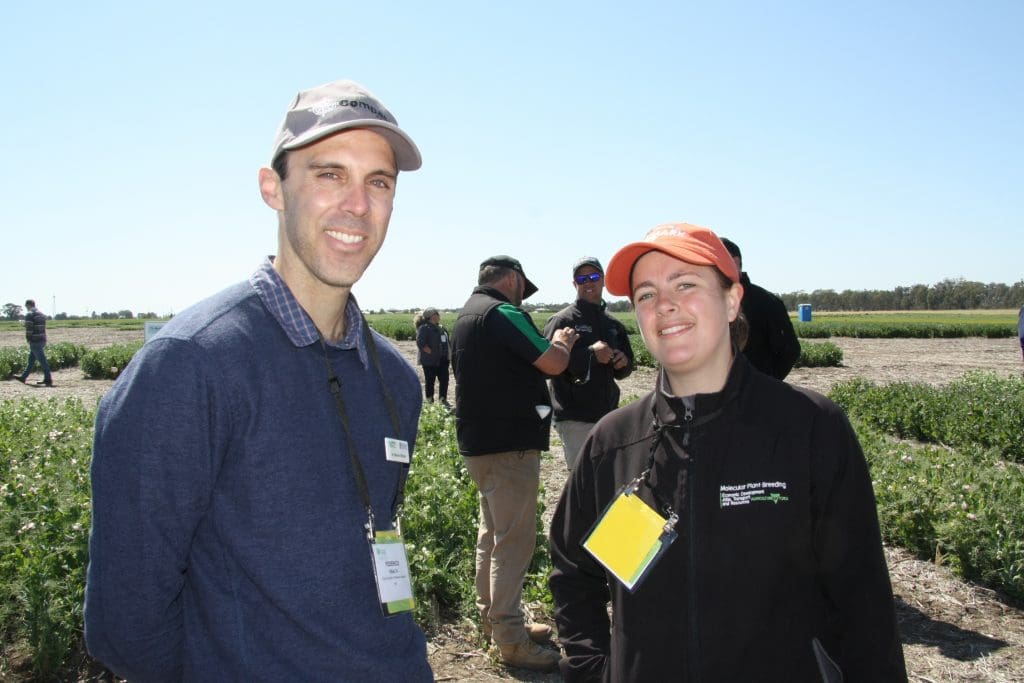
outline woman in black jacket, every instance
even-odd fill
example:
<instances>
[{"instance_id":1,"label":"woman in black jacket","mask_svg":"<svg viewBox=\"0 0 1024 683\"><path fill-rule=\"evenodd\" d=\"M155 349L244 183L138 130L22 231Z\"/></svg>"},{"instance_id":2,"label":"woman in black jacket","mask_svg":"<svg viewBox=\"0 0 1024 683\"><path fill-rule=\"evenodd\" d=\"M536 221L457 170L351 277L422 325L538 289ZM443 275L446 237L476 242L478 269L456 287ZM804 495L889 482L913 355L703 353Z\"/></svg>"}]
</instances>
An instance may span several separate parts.
<instances>
[{"instance_id":1,"label":"woman in black jacket","mask_svg":"<svg viewBox=\"0 0 1024 683\"><path fill-rule=\"evenodd\" d=\"M631 296L643 341L661 367L655 389L645 397L606 416L593 429L555 511L551 529L552 589L560 638L566 652L561 671L568 681L906 681L906 675L869 473L854 432L840 409L825 397L753 371L733 341L741 332L739 272L720 240L709 230L684 223L656 227L643 241L624 246L610 261L605 280L610 294Z\"/></svg>"},{"instance_id":2,"label":"woman in black jacket","mask_svg":"<svg viewBox=\"0 0 1024 683\"><path fill-rule=\"evenodd\" d=\"M427 401L434 402L434 382L438 381L438 396L443 405L448 406L447 396L449 380L449 343L448 332L440 323L440 314L436 308L428 308L416 317L414 323L417 329L416 339L418 351L418 362L423 368L425 383L424 391Z\"/></svg>"}]
</instances>

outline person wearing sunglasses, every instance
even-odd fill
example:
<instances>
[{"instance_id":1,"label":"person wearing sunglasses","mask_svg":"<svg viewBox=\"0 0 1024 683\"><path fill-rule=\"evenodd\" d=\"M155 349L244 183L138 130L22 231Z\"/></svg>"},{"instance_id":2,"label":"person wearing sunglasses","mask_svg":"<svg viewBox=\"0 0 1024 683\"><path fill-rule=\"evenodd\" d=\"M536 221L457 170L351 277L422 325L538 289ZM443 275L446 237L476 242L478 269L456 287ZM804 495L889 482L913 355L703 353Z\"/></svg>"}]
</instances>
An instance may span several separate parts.
<instances>
[{"instance_id":1,"label":"person wearing sunglasses","mask_svg":"<svg viewBox=\"0 0 1024 683\"><path fill-rule=\"evenodd\" d=\"M661 368L652 392L604 417L590 433L556 507L551 525L552 591L559 637L567 655L560 667L566 681L670 681L905 682L907 678L869 471L856 435L841 409L826 397L757 372L735 344L742 333L740 270L713 231L682 222L655 227L644 239L621 248L608 264L606 287L614 295L630 295L643 341Z\"/></svg>"},{"instance_id":2,"label":"person wearing sunglasses","mask_svg":"<svg viewBox=\"0 0 1024 683\"><path fill-rule=\"evenodd\" d=\"M573 279L576 295L575 302L561 310L548 320L544 331L549 340L560 329L571 326L580 336L573 349L567 369L561 374L550 379L554 426L562 442L567 468L572 471L587 433L599 419L618 406L620 391L616 382L630 375L634 366L633 353L625 326L607 312L604 300L604 271L598 259L589 256L578 259L573 266Z\"/></svg>"}]
</instances>

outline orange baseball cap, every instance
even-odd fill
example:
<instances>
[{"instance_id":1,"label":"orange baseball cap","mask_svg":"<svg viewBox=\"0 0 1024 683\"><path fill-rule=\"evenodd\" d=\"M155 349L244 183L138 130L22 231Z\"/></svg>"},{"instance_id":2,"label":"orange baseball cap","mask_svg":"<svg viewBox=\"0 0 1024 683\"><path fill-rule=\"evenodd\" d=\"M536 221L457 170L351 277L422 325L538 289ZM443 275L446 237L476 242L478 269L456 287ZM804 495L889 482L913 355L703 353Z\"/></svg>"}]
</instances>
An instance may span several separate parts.
<instances>
[{"instance_id":1,"label":"orange baseball cap","mask_svg":"<svg viewBox=\"0 0 1024 683\"><path fill-rule=\"evenodd\" d=\"M733 282L739 282L740 275L735 262L718 236L711 229L686 223L668 223L656 227L649 231L643 241L631 243L618 250L609 262L605 275L606 290L614 296L631 296L631 275L636 262L643 255L651 251L657 251L691 264L714 266Z\"/></svg>"}]
</instances>

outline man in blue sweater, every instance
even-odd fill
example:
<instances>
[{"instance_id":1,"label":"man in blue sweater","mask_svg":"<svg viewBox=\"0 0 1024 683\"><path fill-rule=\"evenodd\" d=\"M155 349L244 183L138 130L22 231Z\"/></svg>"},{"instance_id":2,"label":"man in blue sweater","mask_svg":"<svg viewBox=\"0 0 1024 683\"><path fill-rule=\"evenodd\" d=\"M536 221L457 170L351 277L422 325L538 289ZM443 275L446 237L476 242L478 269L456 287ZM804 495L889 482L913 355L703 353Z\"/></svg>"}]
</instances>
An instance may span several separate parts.
<instances>
[{"instance_id":1,"label":"man in blue sweater","mask_svg":"<svg viewBox=\"0 0 1024 683\"><path fill-rule=\"evenodd\" d=\"M278 250L248 279L180 313L140 350L99 406L92 465L93 513L85 606L86 642L91 654L118 675L132 681L431 681L423 634L410 617L411 591L402 543L394 531L422 400L415 371L384 339L368 328L351 290L382 245L390 219L398 172L420 168L420 152L380 101L356 83L337 81L299 93L290 105L275 142L270 167L259 169L260 194L278 216Z\"/></svg>"}]
</instances>

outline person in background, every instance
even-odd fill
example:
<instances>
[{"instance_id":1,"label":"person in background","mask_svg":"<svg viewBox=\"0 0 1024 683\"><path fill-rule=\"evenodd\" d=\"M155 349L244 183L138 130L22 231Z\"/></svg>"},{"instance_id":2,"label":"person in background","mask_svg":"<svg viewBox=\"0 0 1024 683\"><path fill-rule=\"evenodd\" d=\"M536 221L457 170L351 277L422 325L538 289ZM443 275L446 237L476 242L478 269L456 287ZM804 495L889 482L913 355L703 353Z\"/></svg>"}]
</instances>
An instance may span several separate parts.
<instances>
[{"instance_id":1,"label":"person in background","mask_svg":"<svg viewBox=\"0 0 1024 683\"><path fill-rule=\"evenodd\" d=\"M1022 352L1022 360L1024 360L1024 305L1021 306L1018 317L1018 336Z\"/></svg>"},{"instance_id":2,"label":"person in background","mask_svg":"<svg viewBox=\"0 0 1024 683\"><path fill-rule=\"evenodd\" d=\"M36 308L34 300L28 299L25 303L26 312L24 320L26 338L29 348L29 354L25 370L15 379L24 384L38 362L44 374L43 380L35 383L39 386L53 387L51 371L45 352L47 342L46 325L46 316Z\"/></svg>"},{"instance_id":3,"label":"person in background","mask_svg":"<svg viewBox=\"0 0 1024 683\"><path fill-rule=\"evenodd\" d=\"M352 81L337 81L300 92L289 104L267 167L259 169L259 193L277 217L278 249L247 279L180 313L145 344L102 400L97 414L91 475L93 512L85 604L85 640L91 655L129 681L431 681L424 636L408 611L401 544L394 534L422 402L416 371L389 342L368 327L352 291L385 240L400 172L420 168L420 152L382 102Z\"/></svg>"},{"instance_id":4,"label":"person in background","mask_svg":"<svg viewBox=\"0 0 1024 683\"><path fill-rule=\"evenodd\" d=\"M438 385L438 396L443 405L448 406L447 398L449 379L449 343L448 332L440 323L440 314L436 308L428 308L416 317L416 340L418 351L418 361L424 371L424 394L427 401L433 402L435 380Z\"/></svg>"},{"instance_id":5,"label":"person in background","mask_svg":"<svg viewBox=\"0 0 1024 683\"><path fill-rule=\"evenodd\" d=\"M569 471L573 468L583 443L593 424L618 405L620 393L616 380L627 378L633 370L633 353L626 329L621 322L607 312L604 300L604 271L598 259L584 256L575 262L572 273L576 296L576 302L564 308L549 319L543 332L550 340L556 331L570 326L579 334L566 371L550 379L554 426L563 444L565 461Z\"/></svg>"},{"instance_id":6,"label":"person in background","mask_svg":"<svg viewBox=\"0 0 1024 683\"><path fill-rule=\"evenodd\" d=\"M837 681L882 683L907 680L869 471L856 436L841 409L824 396L756 372L734 343L742 332L740 272L721 241L707 228L676 222L656 227L641 241L622 247L609 262L605 283L610 294L630 296L644 343L661 367L652 393L605 416L592 430L557 505L551 525L552 591L560 639L567 655L560 667L566 681ZM602 542L613 543L611 553L589 543L591 531L606 512L630 524L600 526ZM631 545L644 525L651 531L626 562L616 553Z\"/></svg>"},{"instance_id":7,"label":"person in background","mask_svg":"<svg viewBox=\"0 0 1024 683\"><path fill-rule=\"evenodd\" d=\"M540 646L551 638L551 627L541 624L526 624L521 604L524 581L535 549L541 451L549 449L551 407L545 378L565 371L578 334L570 327L557 330L549 342L537 329L528 313L521 308L522 301L537 291L517 259L498 255L481 262L477 286L459 313L452 334L453 366L456 379L456 436L468 473L478 487L480 506L475 582L483 635L494 640L504 664L538 670L556 669L560 656L557 651Z\"/></svg>"},{"instance_id":8,"label":"person in background","mask_svg":"<svg viewBox=\"0 0 1024 683\"><path fill-rule=\"evenodd\" d=\"M748 335L746 343L742 348L744 354L755 368L779 380L786 377L800 356L801 348L791 320L781 299L767 290L751 282L747 273L743 271L742 256L739 246L724 237L722 241L735 262L740 274L740 282L743 288L742 312L747 321Z\"/></svg>"}]
</instances>

